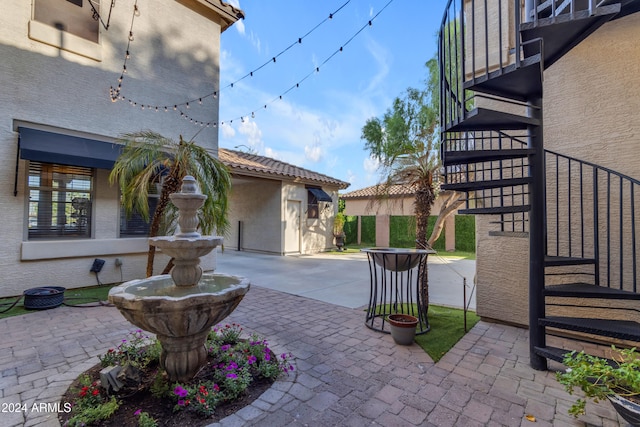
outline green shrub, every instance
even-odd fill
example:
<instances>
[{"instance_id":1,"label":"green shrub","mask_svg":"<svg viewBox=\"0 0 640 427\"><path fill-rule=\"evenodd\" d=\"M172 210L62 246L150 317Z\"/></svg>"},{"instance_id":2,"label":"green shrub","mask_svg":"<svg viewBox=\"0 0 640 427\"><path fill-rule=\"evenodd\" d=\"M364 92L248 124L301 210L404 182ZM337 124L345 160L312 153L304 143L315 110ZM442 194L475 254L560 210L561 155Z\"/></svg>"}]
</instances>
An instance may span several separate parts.
<instances>
[{"instance_id":1,"label":"green shrub","mask_svg":"<svg viewBox=\"0 0 640 427\"><path fill-rule=\"evenodd\" d=\"M456 245L456 250L475 253L476 248L475 233L475 215L455 215Z\"/></svg>"},{"instance_id":2,"label":"green shrub","mask_svg":"<svg viewBox=\"0 0 640 427\"><path fill-rule=\"evenodd\" d=\"M345 245L350 245L357 244L358 224L358 216L346 216L344 225L345 239Z\"/></svg>"},{"instance_id":3,"label":"green shrub","mask_svg":"<svg viewBox=\"0 0 640 427\"><path fill-rule=\"evenodd\" d=\"M390 221L390 247L412 248L416 248L416 222L414 216L391 216ZM445 244L444 229L441 235L434 245L434 249L438 251L445 251ZM430 237L437 218L436 216L430 216L429 219L426 239Z\"/></svg>"},{"instance_id":4,"label":"green shrub","mask_svg":"<svg viewBox=\"0 0 640 427\"><path fill-rule=\"evenodd\" d=\"M416 238L416 222L414 216L390 216L390 237L389 244L391 247L410 248L414 248L416 244L415 242Z\"/></svg>"},{"instance_id":5,"label":"green shrub","mask_svg":"<svg viewBox=\"0 0 640 427\"><path fill-rule=\"evenodd\" d=\"M361 216L361 225L362 229L361 234L361 244L366 245L375 245L376 239L376 216Z\"/></svg>"}]
</instances>

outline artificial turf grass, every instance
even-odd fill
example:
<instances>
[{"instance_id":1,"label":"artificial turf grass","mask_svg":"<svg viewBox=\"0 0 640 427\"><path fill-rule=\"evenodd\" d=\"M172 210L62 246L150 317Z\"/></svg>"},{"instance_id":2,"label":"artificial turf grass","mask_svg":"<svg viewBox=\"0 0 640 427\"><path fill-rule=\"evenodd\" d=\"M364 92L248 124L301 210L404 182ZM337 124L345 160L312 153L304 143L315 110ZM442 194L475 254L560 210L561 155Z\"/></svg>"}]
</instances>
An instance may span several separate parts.
<instances>
[{"instance_id":1,"label":"artificial turf grass","mask_svg":"<svg viewBox=\"0 0 640 427\"><path fill-rule=\"evenodd\" d=\"M466 334L464 326L464 310L450 307L434 305L429 305L428 313L429 331L424 334L416 335L415 342L431 357L434 362L438 361ZM409 307L407 304L399 305L392 310L389 304L378 307L377 313L381 313L392 314L397 312L406 314L417 313L417 306ZM480 319L475 312L467 310L467 331L471 329Z\"/></svg>"},{"instance_id":2,"label":"artificial turf grass","mask_svg":"<svg viewBox=\"0 0 640 427\"><path fill-rule=\"evenodd\" d=\"M441 359L466 333L464 329L464 310L434 305L429 305L428 316L430 328L429 332L421 335L416 335L415 342L436 362ZM467 311L467 331L474 327L480 319L474 311Z\"/></svg>"},{"instance_id":3,"label":"artificial turf grass","mask_svg":"<svg viewBox=\"0 0 640 427\"><path fill-rule=\"evenodd\" d=\"M92 286L81 288L69 289L65 290L63 304L68 305L77 305L93 303L107 300L108 293L111 288L118 284L111 284L107 285ZM0 319L15 316L26 314L37 310L29 310L24 307L22 298L14 307L7 311L0 314ZM0 298L0 311L7 309L19 298L23 296L14 296L16 297Z\"/></svg>"}]
</instances>

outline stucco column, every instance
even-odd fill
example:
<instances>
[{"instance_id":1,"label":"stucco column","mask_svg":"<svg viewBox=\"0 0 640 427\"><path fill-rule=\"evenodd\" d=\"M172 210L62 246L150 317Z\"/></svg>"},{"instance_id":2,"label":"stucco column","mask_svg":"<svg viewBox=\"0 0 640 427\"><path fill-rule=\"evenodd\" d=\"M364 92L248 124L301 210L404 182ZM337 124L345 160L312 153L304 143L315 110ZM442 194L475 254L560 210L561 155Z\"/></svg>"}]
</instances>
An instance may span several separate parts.
<instances>
[{"instance_id":1,"label":"stucco column","mask_svg":"<svg viewBox=\"0 0 640 427\"><path fill-rule=\"evenodd\" d=\"M456 247L455 224L455 215L451 215L446 218L444 227L445 235L445 251L455 251Z\"/></svg>"},{"instance_id":2,"label":"stucco column","mask_svg":"<svg viewBox=\"0 0 640 427\"><path fill-rule=\"evenodd\" d=\"M388 247L390 239L389 233L390 227L390 215L386 214L380 214L376 216L376 246L381 247Z\"/></svg>"}]
</instances>

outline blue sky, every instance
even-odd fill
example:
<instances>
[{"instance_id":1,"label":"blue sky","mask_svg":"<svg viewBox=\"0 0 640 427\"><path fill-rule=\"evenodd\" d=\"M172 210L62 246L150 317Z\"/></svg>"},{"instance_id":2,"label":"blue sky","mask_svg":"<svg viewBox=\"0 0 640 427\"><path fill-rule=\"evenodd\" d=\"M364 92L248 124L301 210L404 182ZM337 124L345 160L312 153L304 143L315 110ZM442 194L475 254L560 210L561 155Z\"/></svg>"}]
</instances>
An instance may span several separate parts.
<instances>
[{"instance_id":1,"label":"blue sky","mask_svg":"<svg viewBox=\"0 0 640 427\"><path fill-rule=\"evenodd\" d=\"M226 148L253 151L349 182L348 192L377 183L380 179L377 166L369 157L360 138L362 128L368 118L382 116L393 100L408 87L422 87L426 74L425 62L434 55L437 49L436 35L443 13L446 0L261 0L233 0L229 2L245 11L245 17L221 35L221 72L220 113L219 146ZM336 11L334 15L273 62L273 58ZM347 43L369 20L379 13L373 22ZM267 62L271 61L250 77L240 79ZM342 52L334 53L342 46Z\"/></svg>"}]
</instances>

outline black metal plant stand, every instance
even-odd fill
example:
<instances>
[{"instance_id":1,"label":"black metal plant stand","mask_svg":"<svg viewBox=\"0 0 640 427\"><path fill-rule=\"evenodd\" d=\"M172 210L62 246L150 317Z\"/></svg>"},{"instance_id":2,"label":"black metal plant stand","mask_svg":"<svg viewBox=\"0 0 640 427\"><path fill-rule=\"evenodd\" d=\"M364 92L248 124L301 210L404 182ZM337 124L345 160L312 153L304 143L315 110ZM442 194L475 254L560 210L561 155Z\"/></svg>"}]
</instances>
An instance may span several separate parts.
<instances>
[{"instance_id":1,"label":"black metal plant stand","mask_svg":"<svg viewBox=\"0 0 640 427\"><path fill-rule=\"evenodd\" d=\"M428 307L420 293L420 283L427 278L427 255L435 253L435 251L419 249L389 248L380 248L374 247L360 250L367 253L370 271L370 295L365 322L366 326L373 330L386 333L391 333L386 319L389 314L407 314L417 317L419 321L415 334L423 334L429 331L429 325L427 315Z\"/></svg>"}]
</instances>

